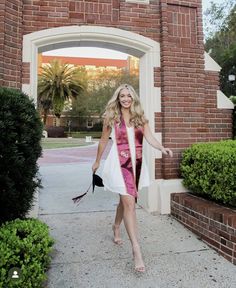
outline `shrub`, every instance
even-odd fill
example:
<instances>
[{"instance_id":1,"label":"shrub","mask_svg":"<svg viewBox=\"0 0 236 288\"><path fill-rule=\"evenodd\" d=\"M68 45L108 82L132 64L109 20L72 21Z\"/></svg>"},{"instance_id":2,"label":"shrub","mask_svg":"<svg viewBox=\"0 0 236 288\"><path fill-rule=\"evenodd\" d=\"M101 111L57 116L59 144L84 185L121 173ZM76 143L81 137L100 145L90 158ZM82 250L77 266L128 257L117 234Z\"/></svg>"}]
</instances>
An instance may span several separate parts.
<instances>
[{"instance_id":1,"label":"shrub","mask_svg":"<svg viewBox=\"0 0 236 288\"><path fill-rule=\"evenodd\" d=\"M228 205L236 206L236 141L231 140L212 143L201 143L192 145L192 146L184 151L182 161L180 167L183 178L183 184L192 192L212 200Z\"/></svg>"},{"instance_id":2,"label":"shrub","mask_svg":"<svg viewBox=\"0 0 236 288\"><path fill-rule=\"evenodd\" d=\"M32 287L42 287L43 280L46 280L46 276L45 272L50 262L50 258L49 253L52 249L54 241L49 235L48 226L36 219L31 219L23 220L17 219L10 222L6 222L0 229L0 287L9 287L7 288L15 287L19 288ZM21 274L19 280L15 281L8 277L8 271L14 267L21 269Z\"/></svg>"},{"instance_id":3,"label":"shrub","mask_svg":"<svg viewBox=\"0 0 236 288\"><path fill-rule=\"evenodd\" d=\"M74 138L83 138L83 139L87 136L92 136L92 138L100 138L102 133L102 132L91 131L85 132L87 131L81 131L79 132L73 132L69 133L71 134L67 133L68 136L72 136Z\"/></svg>"},{"instance_id":4,"label":"shrub","mask_svg":"<svg viewBox=\"0 0 236 288\"><path fill-rule=\"evenodd\" d=\"M65 137L65 128L60 126L48 126L47 125L46 130L48 133L48 137L57 138L61 138Z\"/></svg>"},{"instance_id":5,"label":"shrub","mask_svg":"<svg viewBox=\"0 0 236 288\"><path fill-rule=\"evenodd\" d=\"M34 199L34 192L40 185L40 181L37 175L38 169L37 160L41 153L41 148L40 143L42 132L42 124L38 114L32 101L23 93L17 90L0 87L0 168L0 223L17 218L23 218L30 209Z\"/></svg>"},{"instance_id":6,"label":"shrub","mask_svg":"<svg viewBox=\"0 0 236 288\"><path fill-rule=\"evenodd\" d=\"M233 139L235 139L236 141L236 104L233 111Z\"/></svg>"}]
</instances>

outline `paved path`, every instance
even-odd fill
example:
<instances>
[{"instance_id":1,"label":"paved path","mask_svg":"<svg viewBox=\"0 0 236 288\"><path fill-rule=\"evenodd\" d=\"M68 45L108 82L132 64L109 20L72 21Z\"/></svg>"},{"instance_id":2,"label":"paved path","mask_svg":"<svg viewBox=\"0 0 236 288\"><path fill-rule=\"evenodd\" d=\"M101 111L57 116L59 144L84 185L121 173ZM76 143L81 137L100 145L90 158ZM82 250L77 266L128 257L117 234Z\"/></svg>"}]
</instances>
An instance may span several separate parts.
<instances>
[{"instance_id":1,"label":"paved path","mask_svg":"<svg viewBox=\"0 0 236 288\"><path fill-rule=\"evenodd\" d=\"M53 258L48 274L49 278L45 287L50 288L124 288L128 287L147 288L236 288L236 268L204 243L170 216L166 215L150 215L137 205L137 212L140 240L147 272L143 275L134 274L130 243L122 223L121 232L125 243L120 247L112 243L111 226L113 222L116 206L118 202L118 196L110 192L106 192L101 188L96 188L95 194L89 193L79 206L75 206L70 198L85 191L91 179L91 167L96 151L96 147L85 147L44 151L44 158L39 161L44 188L39 194L40 206L40 214L39 218L50 226L51 234L56 240L54 247Z\"/></svg>"},{"instance_id":2,"label":"paved path","mask_svg":"<svg viewBox=\"0 0 236 288\"><path fill-rule=\"evenodd\" d=\"M47 149L43 151L43 155L38 161L40 165L41 166L53 164L72 163L92 163L96 156L97 142L92 145L77 147L65 148L51 149ZM111 145L110 141L102 158L103 159L104 159L109 151Z\"/></svg>"}]
</instances>

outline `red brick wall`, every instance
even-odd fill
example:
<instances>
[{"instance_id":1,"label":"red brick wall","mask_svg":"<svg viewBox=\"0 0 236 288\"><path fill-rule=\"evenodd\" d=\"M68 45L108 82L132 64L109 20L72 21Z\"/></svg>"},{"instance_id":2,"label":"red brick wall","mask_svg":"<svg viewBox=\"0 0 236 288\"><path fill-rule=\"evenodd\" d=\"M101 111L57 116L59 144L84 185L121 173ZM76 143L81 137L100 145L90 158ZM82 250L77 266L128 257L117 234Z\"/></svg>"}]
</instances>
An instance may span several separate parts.
<instances>
[{"instance_id":1,"label":"red brick wall","mask_svg":"<svg viewBox=\"0 0 236 288\"><path fill-rule=\"evenodd\" d=\"M72 25L97 25L109 27L113 27L137 33L161 43L161 68L154 67L154 87L161 87L162 103L162 113L155 113L156 132L162 132L163 144L174 150L174 159L169 159L165 157L161 160L156 160L156 178L174 178L179 177L179 165L182 150L194 142L216 140L231 137L230 111L216 110L216 90L218 83L215 75L204 72L204 56L201 1L197 0L150 0L150 5L129 3L124 0L73 0L67 1L59 0L26 0L22 1L10 0L6 1L0 0L2 10L0 17L0 39L4 39L3 53L0 57L0 80L2 85L20 87L23 78L23 83L29 83L29 63L21 64L21 43L22 35L48 28Z\"/></svg>"},{"instance_id":2,"label":"red brick wall","mask_svg":"<svg viewBox=\"0 0 236 288\"><path fill-rule=\"evenodd\" d=\"M61 26L72 25L81 25L85 24L107 26L115 27L135 32L142 34L158 41L160 38L159 1L150 1L150 5L143 5L131 3L127 3L123 0L81 0L59 1L55 0L45 1L29 0L25 1L23 17L24 30L24 34L44 29Z\"/></svg>"},{"instance_id":3,"label":"red brick wall","mask_svg":"<svg viewBox=\"0 0 236 288\"><path fill-rule=\"evenodd\" d=\"M21 88L21 70L22 48L22 1L14 0L1 1L0 2L0 51L0 85L5 86L17 88Z\"/></svg>"},{"instance_id":4,"label":"red brick wall","mask_svg":"<svg viewBox=\"0 0 236 288\"><path fill-rule=\"evenodd\" d=\"M161 45L162 98L163 140L165 144L175 150L174 165L171 159L163 158L162 164L165 172L164 178L173 178L179 176L179 165L182 149L195 142L204 141L206 136L204 78L205 78L204 65L204 52L202 26L201 5L200 1L161 1L161 26L162 34Z\"/></svg>"},{"instance_id":5,"label":"red brick wall","mask_svg":"<svg viewBox=\"0 0 236 288\"><path fill-rule=\"evenodd\" d=\"M231 262L236 265L236 211L216 204L213 202L202 199L186 193L175 193L171 195L171 214L180 222L193 232L198 235L201 239Z\"/></svg>"}]
</instances>

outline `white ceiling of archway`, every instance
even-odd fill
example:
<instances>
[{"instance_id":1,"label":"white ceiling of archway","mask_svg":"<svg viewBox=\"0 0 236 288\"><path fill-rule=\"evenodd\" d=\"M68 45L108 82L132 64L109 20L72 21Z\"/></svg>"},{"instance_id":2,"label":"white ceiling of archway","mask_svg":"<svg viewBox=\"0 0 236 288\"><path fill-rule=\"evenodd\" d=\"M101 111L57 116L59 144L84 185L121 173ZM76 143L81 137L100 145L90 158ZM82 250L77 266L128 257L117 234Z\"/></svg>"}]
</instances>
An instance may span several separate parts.
<instances>
[{"instance_id":1,"label":"white ceiling of archway","mask_svg":"<svg viewBox=\"0 0 236 288\"><path fill-rule=\"evenodd\" d=\"M101 41L85 40L82 40L78 41L68 41L55 43L39 47L38 50L39 53L47 52L48 51L58 49L71 48L75 47L77 48L81 47L86 48L86 47L103 48L123 53L132 55L136 57L142 57L144 53L141 51L133 47L129 47L121 44L105 42Z\"/></svg>"},{"instance_id":2,"label":"white ceiling of archway","mask_svg":"<svg viewBox=\"0 0 236 288\"><path fill-rule=\"evenodd\" d=\"M43 55L54 56L63 56L78 57L97 58L121 59L126 59L130 55L125 53L124 53L114 50L102 48L92 47L73 47L69 48L65 48L53 50L48 51L43 53Z\"/></svg>"}]
</instances>

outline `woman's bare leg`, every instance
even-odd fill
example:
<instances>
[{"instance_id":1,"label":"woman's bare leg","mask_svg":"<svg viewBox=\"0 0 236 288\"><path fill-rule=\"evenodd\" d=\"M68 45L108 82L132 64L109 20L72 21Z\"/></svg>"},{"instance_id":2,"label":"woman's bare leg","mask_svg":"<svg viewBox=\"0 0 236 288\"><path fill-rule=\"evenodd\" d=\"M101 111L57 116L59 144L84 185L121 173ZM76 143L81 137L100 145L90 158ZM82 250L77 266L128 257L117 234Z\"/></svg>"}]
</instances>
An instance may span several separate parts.
<instances>
[{"instance_id":1,"label":"woman's bare leg","mask_svg":"<svg viewBox=\"0 0 236 288\"><path fill-rule=\"evenodd\" d=\"M137 229L137 224L135 206L135 198L131 196L127 195L121 195L121 199L123 206L124 211L123 214L124 223L130 240L131 242L135 265L135 270L140 272L144 272L145 271L145 267L143 261L141 252L138 240Z\"/></svg>"},{"instance_id":2,"label":"woman's bare leg","mask_svg":"<svg viewBox=\"0 0 236 288\"><path fill-rule=\"evenodd\" d=\"M120 226L121 223L123 219L123 209L124 211L123 206L123 204L121 200L121 197L119 203L120 204L118 204L116 212L115 220L115 224L116 226Z\"/></svg>"},{"instance_id":3,"label":"woman's bare leg","mask_svg":"<svg viewBox=\"0 0 236 288\"><path fill-rule=\"evenodd\" d=\"M122 241L120 235L120 225L122 221L123 217L123 210L124 212L123 205L120 197L120 201L117 207L116 211L115 222L112 227L112 229L114 233L114 242L117 244L122 244Z\"/></svg>"}]
</instances>

